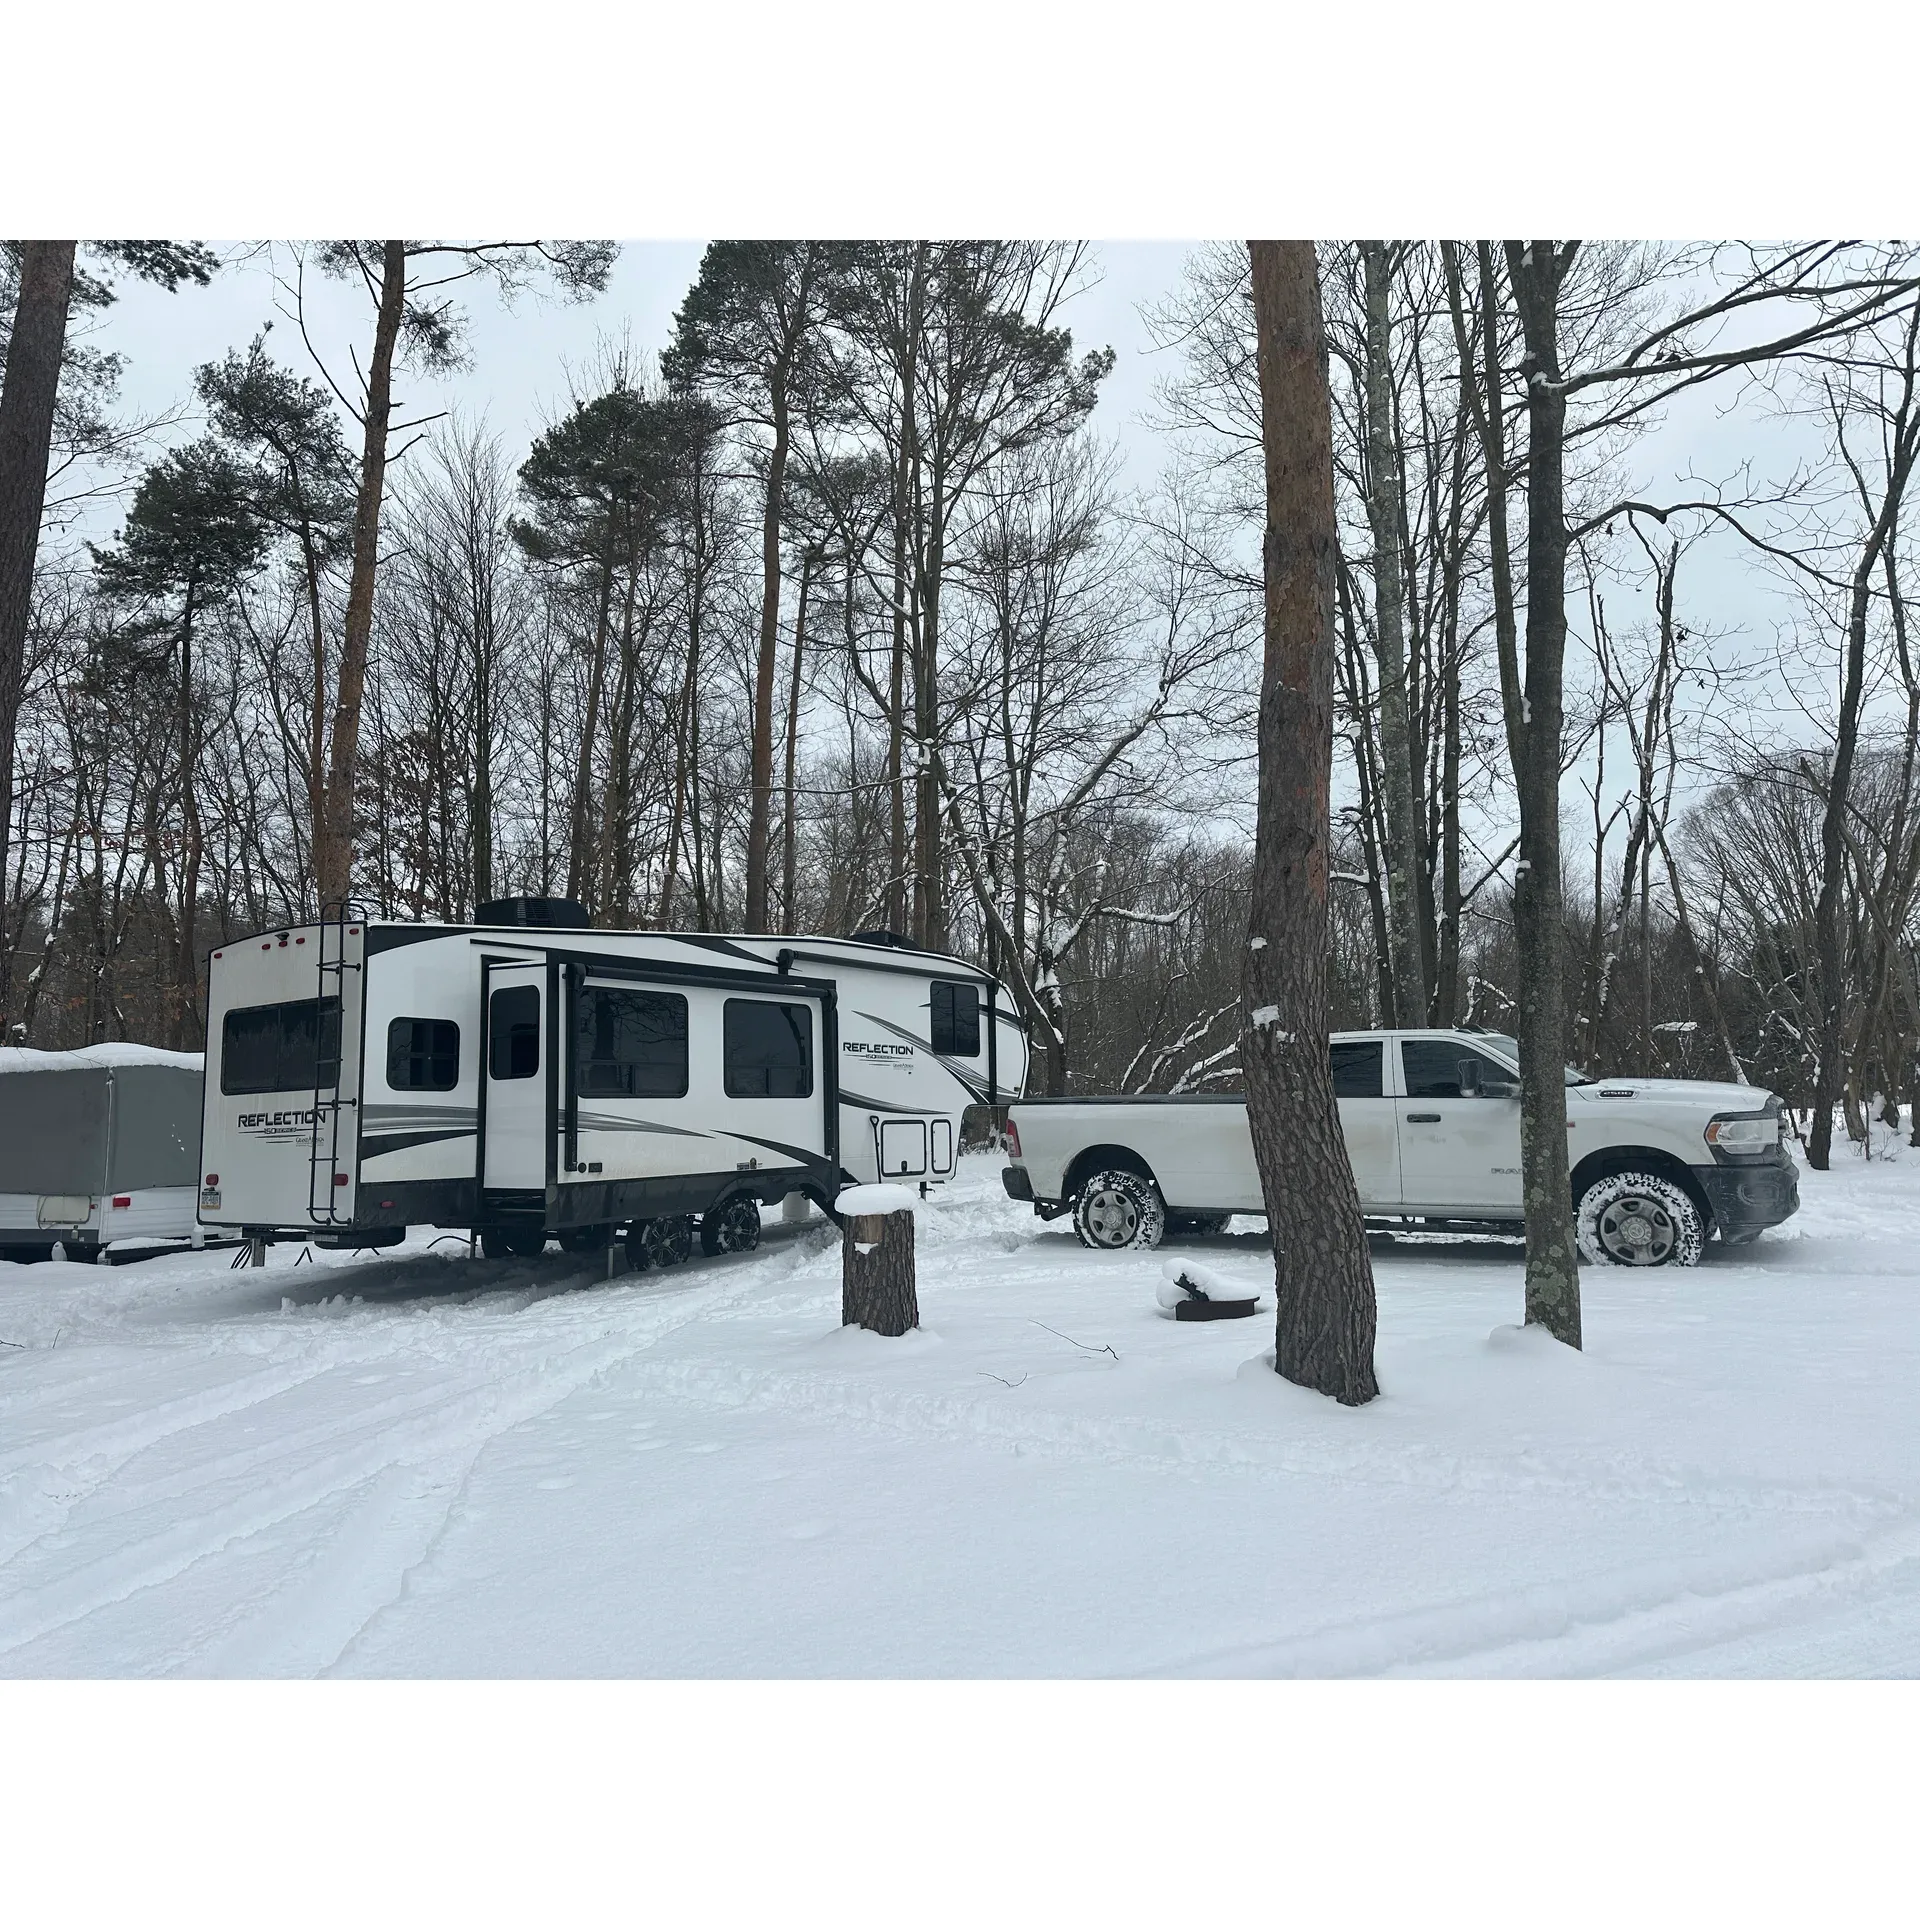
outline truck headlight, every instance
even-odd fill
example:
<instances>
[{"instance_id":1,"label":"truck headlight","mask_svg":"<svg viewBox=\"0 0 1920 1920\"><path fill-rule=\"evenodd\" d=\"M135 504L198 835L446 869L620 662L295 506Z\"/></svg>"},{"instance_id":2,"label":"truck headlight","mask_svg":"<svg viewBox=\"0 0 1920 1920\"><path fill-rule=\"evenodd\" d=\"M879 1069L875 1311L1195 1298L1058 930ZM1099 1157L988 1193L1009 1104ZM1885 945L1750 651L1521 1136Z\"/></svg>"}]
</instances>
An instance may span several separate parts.
<instances>
[{"instance_id":1,"label":"truck headlight","mask_svg":"<svg viewBox=\"0 0 1920 1920\"><path fill-rule=\"evenodd\" d=\"M1759 1114L1717 1116L1704 1129L1704 1137L1708 1145L1730 1155L1756 1155L1778 1146L1781 1137L1779 1116L1771 1112Z\"/></svg>"}]
</instances>

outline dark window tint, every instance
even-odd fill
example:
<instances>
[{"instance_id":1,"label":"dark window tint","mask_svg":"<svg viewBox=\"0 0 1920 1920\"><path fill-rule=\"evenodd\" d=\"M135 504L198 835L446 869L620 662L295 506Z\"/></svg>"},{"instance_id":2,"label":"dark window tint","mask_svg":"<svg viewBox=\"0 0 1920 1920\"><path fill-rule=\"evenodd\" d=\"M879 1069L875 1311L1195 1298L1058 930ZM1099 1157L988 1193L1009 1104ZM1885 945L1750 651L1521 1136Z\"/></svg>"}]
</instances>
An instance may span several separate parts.
<instances>
[{"instance_id":1,"label":"dark window tint","mask_svg":"<svg viewBox=\"0 0 1920 1920\"><path fill-rule=\"evenodd\" d=\"M735 1098L806 1098L812 1093L812 1012L809 1006L729 998L724 1008L724 1078L726 1095Z\"/></svg>"},{"instance_id":2,"label":"dark window tint","mask_svg":"<svg viewBox=\"0 0 1920 1920\"><path fill-rule=\"evenodd\" d=\"M930 1004L931 1046L935 1053L977 1057L980 1051L981 996L978 987L970 983L934 980L931 984Z\"/></svg>"},{"instance_id":3,"label":"dark window tint","mask_svg":"<svg viewBox=\"0 0 1920 1920\"><path fill-rule=\"evenodd\" d=\"M575 1070L577 1092L585 1098L680 1098L688 1092L687 1002L685 996L585 985L578 990L575 1021Z\"/></svg>"},{"instance_id":4,"label":"dark window tint","mask_svg":"<svg viewBox=\"0 0 1920 1920\"><path fill-rule=\"evenodd\" d=\"M450 1090L459 1080L459 1028L457 1022L434 1019L397 1018L389 1024L387 1052L387 1083L398 1090Z\"/></svg>"},{"instance_id":5,"label":"dark window tint","mask_svg":"<svg viewBox=\"0 0 1920 1920\"><path fill-rule=\"evenodd\" d=\"M1380 1098L1383 1093L1383 1042L1341 1042L1331 1047L1332 1073L1336 1098Z\"/></svg>"},{"instance_id":6,"label":"dark window tint","mask_svg":"<svg viewBox=\"0 0 1920 1920\"><path fill-rule=\"evenodd\" d=\"M311 1092L338 1088L341 1017L338 995L229 1011L222 1026L221 1089L224 1094Z\"/></svg>"},{"instance_id":7,"label":"dark window tint","mask_svg":"<svg viewBox=\"0 0 1920 1920\"><path fill-rule=\"evenodd\" d=\"M490 1005L489 1044L489 1077L499 1080L533 1077L539 1071L541 1005L539 988L529 985L501 989L493 993Z\"/></svg>"},{"instance_id":8,"label":"dark window tint","mask_svg":"<svg viewBox=\"0 0 1920 1920\"><path fill-rule=\"evenodd\" d=\"M1407 1096L1426 1100L1462 1097L1459 1066L1469 1060L1481 1066L1489 1078L1508 1078L1505 1069L1474 1049L1449 1040L1404 1040L1401 1045Z\"/></svg>"}]
</instances>

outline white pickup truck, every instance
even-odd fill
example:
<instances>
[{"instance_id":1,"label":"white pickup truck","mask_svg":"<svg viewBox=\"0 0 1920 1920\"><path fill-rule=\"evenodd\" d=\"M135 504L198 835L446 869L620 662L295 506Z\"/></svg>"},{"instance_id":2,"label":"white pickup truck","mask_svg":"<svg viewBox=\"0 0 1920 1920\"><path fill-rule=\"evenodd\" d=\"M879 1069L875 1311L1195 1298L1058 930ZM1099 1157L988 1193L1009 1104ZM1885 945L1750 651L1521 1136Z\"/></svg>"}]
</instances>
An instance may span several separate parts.
<instances>
[{"instance_id":1,"label":"white pickup truck","mask_svg":"<svg viewBox=\"0 0 1920 1920\"><path fill-rule=\"evenodd\" d=\"M1659 1079L1587 1079L1568 1068L1569 1147L1579 1246L1587 1260L1633 1266L1695 1265L1710 1234L1739 1245L1790 1216L1798 1206L1797 1173L1783 1146L1782 1101L1765 1090L1739 1084ZM1363 1212L1369 1220L1441 1231L1513 1230L1522 1222L1517 1045L1509 1036L1476 1031L1403 1030L1335 1034L1331 1046L1335 1093ZM1233 1214L1265 1211L1244 1103L1238 1096L1119 1096L1018 1101L1009 1110L1007 1192L1049 1218L1069 1211L1082 1243L1103 1250L1153 1247L1166 1232L1218 1232Z\"/></svg>"}]
</instances>

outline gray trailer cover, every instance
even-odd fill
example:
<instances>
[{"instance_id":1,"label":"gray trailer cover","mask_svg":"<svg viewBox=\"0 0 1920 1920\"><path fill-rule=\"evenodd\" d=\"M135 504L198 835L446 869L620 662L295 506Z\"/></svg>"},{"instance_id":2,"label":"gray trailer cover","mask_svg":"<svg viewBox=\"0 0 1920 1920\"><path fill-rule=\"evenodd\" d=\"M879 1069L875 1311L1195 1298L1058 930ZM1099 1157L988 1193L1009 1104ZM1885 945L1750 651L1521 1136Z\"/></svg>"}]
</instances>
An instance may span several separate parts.
<instances>
[{"instance_id":1,"label":"gray trailer cover","mask_svg":"<svg viewBox=\"0 0 1920 1920\"><path fill-rule=\"evenodd\" d=\"M0 1071L0 1192L87 1195L198 1184L203 1074L193 1066L172 1063L156 1049L154 1062L119 1059L97 1063L81 1053L52 1054L39 1066L27 1050L6 1049L8 1071ZM114 1047L117 1056L148 1050Z\"/></svg>"},{"instance_id":2,"label":"gray trailer cover","mask_svg":"<svg viewBox=\"0 0 1920 1920\"><path fill-rule=\"evenodd\" d=\"M51 1070L0 1073L0 1192L98 1196L107 1189L112 1088L109 1069L67 1067Z\"/></svg>"}]
</instances>

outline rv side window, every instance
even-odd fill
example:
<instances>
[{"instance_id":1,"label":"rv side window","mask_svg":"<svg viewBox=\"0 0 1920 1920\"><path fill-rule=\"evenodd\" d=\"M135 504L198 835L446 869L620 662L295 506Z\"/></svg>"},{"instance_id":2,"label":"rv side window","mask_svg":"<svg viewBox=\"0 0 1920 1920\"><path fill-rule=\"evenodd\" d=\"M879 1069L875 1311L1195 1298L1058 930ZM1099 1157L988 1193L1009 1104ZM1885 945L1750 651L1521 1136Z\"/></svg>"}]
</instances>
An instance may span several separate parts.
<instances>
[{"instance_id":1,"label":"rv side window","mask_svg":"<svg viewBox=\"0 0 1920 1920\"><path fill-rule=\"evenodd\" d=\"M730 1098L808 1098L813 1090L812 1051L812 1011L810 1006L730 998L724 1008L724 1087Z\"/></svg>"},{"instance_id":2,"label":"rv side window","mask_svg":"<svg viewBox=\"0 0 1920 1920\"><path fill-rule=\"evenodd\" d=\"M537 1075L540 1059L540 993L537 987L529 985L500 989L492 994L490 1005L489 1040L489 1074L495 1080L527 1078Z\"/></svg>"},{"instance_id":3,"label":"rv side window","mask_svg":"<svg viewBox=\"0 0 1920 1920\"><path fill-rule=\"evenodd\" d=\"M585 985L577 991L575 1033L575 1075L578 1094L598 1098L681 1098L688 1092L688 1002L682 995Z\"/></svg>"},{"instance_id":4,"label":"rv side window","mask_svg":"<svg viewBox=\"0 0 1920 1920\"><path fill-rule=\"evenodd\" d=\"M225 1015L222 1028L221 1087L223 1094L310 1092L338 1088L341 1018L339 996L326 997L233 1010Z\"/></svg>"},{"instance_id":5,"label":"rv side window","mask_svg":"<svg viewBox=\"0 0 1920 1920\"><path fill-rule=\"evenodd\" d=\"M981 998L978 987L971 983L936 980L930 984L931 1049L936 1053L976 1057L980 1051Z\"/></svg>"},{"instance_id":6,"label":"rv side window","mask_svg":"<svg viewBox=\"0 0 1920 1920\"><path fill-rule=\"evenodd\" d=\"M396 1018L389 1024L387 1053L387 1082L396 1090L451 1090L459 1080L459 1028L456 1022L436 1019Z\"/></svg>"}]
</instances>

